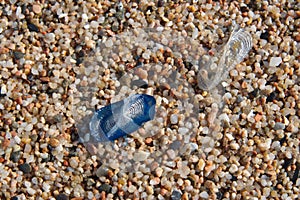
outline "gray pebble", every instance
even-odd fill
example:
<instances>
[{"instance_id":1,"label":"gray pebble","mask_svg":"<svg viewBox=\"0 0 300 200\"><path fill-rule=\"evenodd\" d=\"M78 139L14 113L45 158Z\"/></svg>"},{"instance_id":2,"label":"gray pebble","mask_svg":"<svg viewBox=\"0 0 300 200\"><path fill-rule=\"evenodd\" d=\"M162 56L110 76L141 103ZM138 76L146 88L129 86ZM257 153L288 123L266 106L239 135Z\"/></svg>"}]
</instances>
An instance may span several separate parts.
<instances>
[{"instance_id":1,"label":"gray pebble","mask_svg":"<svg viewBox=\"0 0 300 200\"><path fill-rule=\"evenodd\" d=\"M102 185L98 187L99 192L105 191L103 192L110 193L111 192L112 186L107 184L102 184Z\"/></svg>"},{"instance_id":2,"label":"gray pebble","mask_svg":"<svg viewBox=\"0 0 300 200\"><path fill-rule=\"evenodd\" d=\"M182 195L181 191L175 190L174 189L171 195L171 199L174 200L180 200Z\"/></svg>"},{"instance_id":3,"label":"gray pebble","mask_svg":"<svg viewBox=\"0 0 300 200\"><path fill-rule=\"evenodd\" d=\"M107 176L108 174L109 168L105 166L103 166L103 165L99 167L96 172L96 175L99 177L103 176Z\"/></svg>"},{"instance_id":4,"label":"gray pebble","mask_svg":"<svg viewBox=\"0 0 300 200\"><path fill-rule=\"evenodd\" d=\"M62 193L62 194L57 195L55 199L58 200L69 200L69 197L66 195Z\"/></svg>"},{"instance_id":5,"label":"gray pebble","mask_svg":"<svg viewBox=\"0 0 300 200\"><path fill-rule=\"evenodd\" d=\"M181 142L177 140L178 141L174 141L174 142L170 144L170 149L176 150L179 149L180 145L181 147Z\"/></svg>"},{"instance_id":6,"label":"gray pebble","mask_svg":"<svg viewBox=\"0 0 300 200\"><path fill-rule=\"evenodd\" d=\"M16 163L20 160L21 154L21 152L19 151L15 151L14 153L13 151L10 157L10 160L14 162L15 163Z\"/></svg>"},{"instance_id":7,"label":"gray pebble","mask_svg":"<svg viewBox=\"0 0 300 200\"><path fill-rule=\"evenodd\" d=\"M31 166L27 163L26 163L19 165L19 169L25 174L26 174L30 173L32 169L31 170Z\"/></svg>"},{"instance_id":8,"label":"gray pebble","mask_svg":"<svg viewBox=\"0 0 300 200\"><path fill-rule=\"evenodd\" d=\"M274 129L275 130L281 130L285 129L285 125L283 123L277 122L276 124L275 122Z\"/></svg>"},{"instance_id":9,"label":"gray pebble","mask_svg":"<svg viewBox=\"0 0 300 200\"><path fill-rule=\"evenodd\" d=\"M18 60L23 58L25 55L24 53L18 51L14 51L13 54L14 58Z\"/></svg>"}]
</instances>

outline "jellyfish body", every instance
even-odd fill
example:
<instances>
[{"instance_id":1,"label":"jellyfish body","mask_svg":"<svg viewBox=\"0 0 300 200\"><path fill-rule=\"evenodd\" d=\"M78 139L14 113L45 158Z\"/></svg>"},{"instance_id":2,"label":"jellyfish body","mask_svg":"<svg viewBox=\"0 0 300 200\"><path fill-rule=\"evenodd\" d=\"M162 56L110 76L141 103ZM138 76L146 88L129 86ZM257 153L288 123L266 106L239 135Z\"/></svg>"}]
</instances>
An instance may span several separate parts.
<instances>
[{"instance_id":1,"label":"jellyfish body","mask_svg":"<svg viewBox=\"0 0 300 200\"><path fill-rule=\"evenodd\" d=\"M149 95L143 94L134 94L125 99L111 104L97 110L93 115L89 123L90 133L91 141L100 142L112 141L125 136L132 133L137 130L146 122L154 119L156 101L154 97Z\"/></svg>"}]
</instances>

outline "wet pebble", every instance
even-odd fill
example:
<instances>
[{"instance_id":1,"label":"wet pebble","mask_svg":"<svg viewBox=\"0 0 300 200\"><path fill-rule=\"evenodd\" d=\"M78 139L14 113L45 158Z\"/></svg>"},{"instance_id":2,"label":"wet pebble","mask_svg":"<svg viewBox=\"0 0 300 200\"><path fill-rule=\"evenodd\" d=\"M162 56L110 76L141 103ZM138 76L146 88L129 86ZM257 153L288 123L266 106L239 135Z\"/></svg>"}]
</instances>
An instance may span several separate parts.
<instances>
[{"instance_id":1,"label":"wet pebble","mask_svg":"<svg viewBox=\"0 0 300 200\"><path fill-rule=\"evenodd\" d=\"M24 164L19 165L19 169L25 174L29 174L31 172L32 168L31 167L28 163L24 163Z\"/></svg>"},{"instance_id":2,"label":"wet pebble","mask_svg":"<svg viewBox=\"0 0 300 200\"><path fill-rule=\"evenodd\" d=\"M59 194L54 198L57 200L69 200L69 198L66 194L62 193L60 194Z\"/></svg>"},{"instance_id":3,"label":"wet pebble","mask_svg":"<svg viewBox=\"0 0 300 200\"><path fill-rule=\"evenodd\" d=\"M13 151L10 157L11 161L15 162L16 163L20 160L21 156L21 151L15 151L14 153Z\"/></svg>"},{"instance_id":4,"label":"wet pebble","mask_svg":"<svg viewBox=\"0 0 300 200\"><path fill-rule=\"evenodd\" d=\"M25 54L19 51L14 51L13 54L14 58L18 60L23 58L25 55Z\"/></svg>"},{"instance_id":5,"label":"wet pebble","mask_svg":"<svg viewBox=\"0 0 300 200\"><path fill-rule=\"evenodd\" d=\"M173 190L171 195L171 199L174 200L180 200L182 196L182 195L181 191L175 190Z\"/></svg>"},{"instance_id":6,"label":"wet pebble","mask_svg":"<svg viewBox=\"0 0 300 200\"><path fill-rule=\"evenodd\" d=\"M107 184L102 184L102 185L98 187L99 192L102 192L103 191L107 193L110 193L112 189L112 186Z\"/></svg>"},{"instance_id":7,"label":"wet pebble","mask_svg":"<svg viewBox=\"0 0 300 200\"><path fill-rule=\"evenodd\" d=\"M35 32L39 32L39 28L35 25L31 23L28 23L27 28L28 26L29 31Z\"/></svg>"}]
</instances>

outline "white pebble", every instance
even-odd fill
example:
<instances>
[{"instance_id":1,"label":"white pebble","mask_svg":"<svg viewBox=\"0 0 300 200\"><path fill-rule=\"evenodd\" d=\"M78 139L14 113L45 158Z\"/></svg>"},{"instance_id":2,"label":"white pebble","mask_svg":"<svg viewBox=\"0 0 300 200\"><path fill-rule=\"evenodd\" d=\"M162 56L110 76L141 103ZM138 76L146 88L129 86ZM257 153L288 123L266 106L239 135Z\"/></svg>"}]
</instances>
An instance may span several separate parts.
<instances>
[{"instance_id":1,"label":"white pebble","mask_svg":"<svg viewBox=\"0 0 300 200\"><path fill-rule=\"evenodd\" d=\"M50 190L50 186L47 182L43 182L43 189L45 192L49 192Z\"/></svg>"},{"instance_id":2,"label":"white pebble","mask_svg":"<svg viewBox=\"0 0 300 200\"><path fill-rule=\"evenodd\" d=\"M51 43L55 41L55 34L53 33L47 33L45 37L46 37L46 40L44 40L48 43Z\"/></svg>"},{"instance_id":3,"label":"white pebble","mask_svg":"<svg viewBox=\"0 0 300 200\"><path fill-rule=\"evenodd\" d=\"M109 39L105 42L105 46L108 47L108 48L113 46L113 41L110 39Z\"/></svg>"},{"instance_id":4,"label":"white pebble","mask_svg":"<svg viewBox=\"0 0 300 200\"><path fill-rule=\"evenodd\" d=\"M280 57L271 57L269 65L271 67L275 67L280 65L282 61L282 58Z\"/></svg>"},{"instance_id":5,"label":"white pebble","mask_svg":"<svg viewBox=\"0 0 300 200\"><path fill-rule=\"evenodd\" d=\"M188 133L189 129L188 129L184 127L180 127L178 130L178 133L182 135L183 135L187 133Z\"/></svg>"},{"instance_id":6,"label":"white pebble","mask_svg":"<svg viewBox=\"0 0 300 200\"><path fill-rule=\"evenodd\" d=\"M149 152L141 151L137 152L134 154L133 160L136 161L143 161L147 159L150 154Z\"/></svg>"},{"instance_id":7,"label":"white pebble","mask_svg":"<svg viewBox=\"0 0 300 200\"><path fill-rule=\"evenodd\" d=\"M73 158L70 158L69 162L71 167L75 169L78 167L78 161L75 157L71 157Z\"/></svg>"},{"instance_id":8,"label":"white pebble","mask_svg":"<svg viewBox=\"0 0 300 200\"><path fill-rule=\"evenodd\" d=\"M15 135L14 139L17 144L20 144L21 141L20 137L16 136Z\"/></svg>"},{"instance_id":9,"label":"white pebble","mask_svg":"<svg viewBox=\"0 0 300 200\"><path fill-rule=\"evenodd\" d=\"M229 169L229 172L232 173L234 173L238 171L238 167L234 164L233 163Z\"/></svg>"},{"instance_id":10,"label":"white pebble","mask_svg":"<svg viewBox=\"0 0 300 200\"><path fill-rule=\"evenodd\" d=\"M7 90L6 85L3 84L1 87L0 94L3 95L7 93Z\"/></svg>"},{"instance_id":11,"label":"white pebble","mask_svg":"<svg viewBox=\"0 0 300 200\"><path fill-rule=\"evenodd\" d=\"M178 118L177 114L173 114L170 116L171 124L177 124L178 122Z\"/></svg>"},{"instance_id":12,"label":"white pebble","mask_svg":"<svg viewBox=\"0 0 300 200\"><path fill-rule=\"evenodd\" d=\"M227 133L226 136L230 142L231 141L235 138L231 135L233 134Z\"/></svg>"},{"instance_id":13,"label":"white pebble","mask_svg":"<svg viewBox=\"0 0 300 200\"><path fill-rule=\"evenodd\" d=\"M32 188L27 188L27 193L31 195L34 195L36 192L37 191Z\"/></svg>"},{"instance_id":14,"label":"white pebble","mask_svg":"<svg viewBox=\"0 0 300 200\"><path fill-rule=\"evenodd\" d=\"M21 7L18 6L16 11L16 15L18 19L23 19L25 17L22 13L22 11Z\"/></svg>"},{"instance_id":15,"label":"white pebble","mask_svg":"<svg viewBox=\"0 0 300 200\"><path fill-rule=\"evenodd\" d=\"M200 193L200 197L205 199L209 198L209 196L207 192L205 191L204 191Z\"/></svg>"},{"instance_id":16,"label":"white pebble","mask_svg":"<svg viewBox=\"0 0 300 200\"><path fill-rule=\"evenodd\" d=\"M24 184L25 187L31 187L31 182L27 181L25 181Z\"/></svg>"},{"instance_id":17,"label":"white pebble","mask_svg":"<svg viewBox=\"0 0 300 200\"><path fill-rule=\"evenodd\" d=\"M148 60L149 58L150 60L150 54L148 52L144 52L142 55L143 58Z\"/></svg>"},{"instance_id":18,"label":"white pebble","mask_svg":"<svg viewBox=\"0 0 300 200\"><path fill-rule=\"evenodd\" d=\"M130 185L128 188L128 192L131 193L133 193L136 189L136 188L134 185Z\"/></svg>"}]
</instances>

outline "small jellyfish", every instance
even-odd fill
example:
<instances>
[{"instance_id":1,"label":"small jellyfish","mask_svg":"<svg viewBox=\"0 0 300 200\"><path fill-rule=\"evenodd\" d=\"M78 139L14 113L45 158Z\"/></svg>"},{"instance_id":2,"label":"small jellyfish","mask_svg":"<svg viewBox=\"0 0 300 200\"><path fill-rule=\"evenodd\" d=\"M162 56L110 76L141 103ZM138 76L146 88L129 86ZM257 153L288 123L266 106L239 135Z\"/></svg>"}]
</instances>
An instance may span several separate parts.
<instances>
[{"instance_id":1,"label":"small jellyfish","mask_svg":"<svg viewBox=\"0 0 300 200\"><path fill-rule=\"evenodd\" d=\"M111 104L101 108L94 113L89 123L90 135L89 141L100 142L112 141L132 133L137 130L146 122L154 119L156 101L154 97L149 95L143 94L134 94L125 99Z\"/></svg>"}]
</instances>

